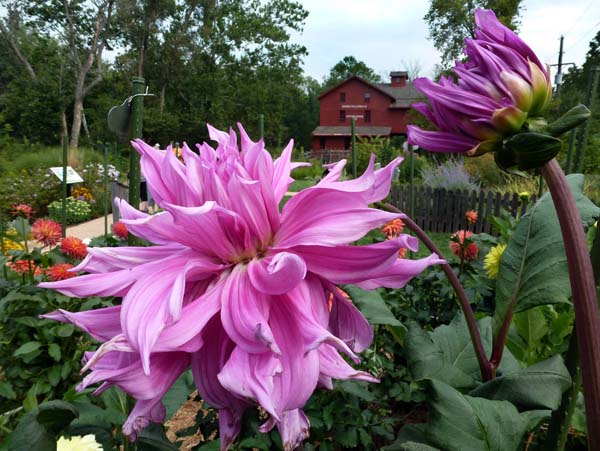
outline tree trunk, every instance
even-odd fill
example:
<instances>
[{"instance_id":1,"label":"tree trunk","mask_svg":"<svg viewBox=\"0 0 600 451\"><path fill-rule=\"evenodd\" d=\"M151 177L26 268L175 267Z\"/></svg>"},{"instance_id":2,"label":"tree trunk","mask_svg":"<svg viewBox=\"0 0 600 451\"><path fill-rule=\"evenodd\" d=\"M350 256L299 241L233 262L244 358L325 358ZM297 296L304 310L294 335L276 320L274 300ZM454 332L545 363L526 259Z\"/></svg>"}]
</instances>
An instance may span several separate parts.
<instances>
[{"instance_id":1,"label":"tree trunk","mask_svg":"<svg viewBox=\"0 0 600 451\"><path fill-rule=\"evenodd\" d=\"M71 137L69 145L70 148L74 149L78 147L81 128L82 123L83 105L83 97L79 96L76 96L73 106L73 120L71 130Z\"/></svg>"},{"instance_id":2,"label":"tree trunk","mask_svg":"<svg viewBox=\"0 0 600 451\"><path fill-rule=\"evenodd\" d=\"M162 116L164 109L165 103L166 83L162 85L160 93L159 111L161 116Z\"/></svg>"},{"instance_id":3,"label":"tree trunk","mask_svg":"<svg viewBox=\"0 0 600 451\"><path fill-rule=\"evenodd\" d=\"M61 120L61 143L65 136L68 138L68 128L65 109L64 111L64 108L61 112L60 116Z\"/></svg>"}]
</instances>

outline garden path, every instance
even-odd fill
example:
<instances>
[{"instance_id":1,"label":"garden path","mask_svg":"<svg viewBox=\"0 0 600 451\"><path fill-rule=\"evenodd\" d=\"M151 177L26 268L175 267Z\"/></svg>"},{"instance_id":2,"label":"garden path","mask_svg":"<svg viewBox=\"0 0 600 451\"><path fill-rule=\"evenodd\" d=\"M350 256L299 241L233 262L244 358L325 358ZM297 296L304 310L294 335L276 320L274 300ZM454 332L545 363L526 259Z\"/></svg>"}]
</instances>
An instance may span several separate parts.
<instances>
[{"instance_id":1,"label":"garden path","mask_svg":"<svg viewBox=\"0 0 600 451\"><path fill-rule=\"evenodd\" d=\"M87 238L92 239L92 238L100 236L104 234L104 216L95 219L84 223L75 225L73 226L67 227L67 236L73 236L82 239L82 240ZM108 215L108 232L111 233L111 229L110 228L113 222L113 218L112 215Z\"/></svg>"}]
</instances>

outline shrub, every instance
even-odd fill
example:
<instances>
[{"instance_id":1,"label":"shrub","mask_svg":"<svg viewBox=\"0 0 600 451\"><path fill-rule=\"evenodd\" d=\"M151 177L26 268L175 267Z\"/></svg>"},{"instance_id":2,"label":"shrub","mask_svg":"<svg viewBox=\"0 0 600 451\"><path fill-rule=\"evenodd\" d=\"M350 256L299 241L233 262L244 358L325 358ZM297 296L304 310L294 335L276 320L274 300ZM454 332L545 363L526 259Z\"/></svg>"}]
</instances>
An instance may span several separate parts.
<instances>
[{"instance_id":1,"label":"shrub","mask_svg":"<svg viewBox=\"0 0 600 451\"><path fill-rule=\"evenodd\" d=\"M47 213L47 205L54 200L60 198L61 194L61 182L45 168L36 168L38 169L23 170L16 172L12 172L0 177L0 207L5 216L9 213L13 204L25 203L31 206L36 216L45 216Z\"/></svg>"},{"instance_id":2,"label":"shrub","mask_svg":"<svg viewBox=\"0 0 600 451\"><path fill-rule=\"evenodd\" d=\"M421 175L424 185L433 189L440 188L453 191L464 190L479 190L479 185L474 178L469 175L462 160L458 158L451 158L439 165L426 168L421 171Z\"/></svg>"},{"instance_id":3,"label":"shrub","mask_svg":"<svg viewBox=\"0 0 600 451\"><path fill-rule=\"evenodd\" d=\"M72 197L68 197L66 207L67 219L66 217L67 224L74 224L86 221L91 216L91 207L87 202L75 199ZM62 221L62 201L54 201L48 205L48 213L51 218L57 221Z\"/></svg>"}]
</instances>

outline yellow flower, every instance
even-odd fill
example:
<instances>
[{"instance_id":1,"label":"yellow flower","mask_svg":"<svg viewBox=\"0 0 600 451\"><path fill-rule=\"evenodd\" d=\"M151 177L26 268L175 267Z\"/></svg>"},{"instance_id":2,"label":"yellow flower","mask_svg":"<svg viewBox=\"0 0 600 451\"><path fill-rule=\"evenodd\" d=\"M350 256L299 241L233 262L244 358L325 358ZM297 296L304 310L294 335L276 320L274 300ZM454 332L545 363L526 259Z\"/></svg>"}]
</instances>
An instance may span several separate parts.
<instances>
[{"instance_id":1,"label":"yellow flower","mask_svg":"<svg viewBox=\"0 0 600 451\"><path fill-rule=\"evenodd\" d=\"M490 278L496 278L498 274L502 254L506 248L506 244L499 244L491 249L484 259L484 268Z\"/></svg>"},{"instance_id":2,"label":"yellow flower","mask_svg":"<svg viewBox=\"0 0 600 451\"><path fill-rule=\"evenodd\" d=\"M526 191L524 191L519 193L518 194L519 198L521 201L525 201L529 200L530 196L530 193Z\"/></svg>"},{"instance_id":3,"label":"yellow flower","mask_svg":"<svg viewBox=\"0 0 600 451\"><path fill-rule=\"evenodd\" d=\"M4 245L5 255L8 255L8 251L13 250L23 250L23 246L18 242L16 240L18 237L17 229L11 228L5 231L5 236L3 239Z\"/></svg>"},{"instance_id":4,"label":"yellow flower","mask_svg":"<svg viewBox=\"0 0 600 451\"><path fill-rule=\"evenodd\" d=\"M57 443L57 451L103 451L102 445L101 445L95 441L95 436L92 434L82 436L74 436L68 439L60 437Z\"/></svg>"}]
</instances>

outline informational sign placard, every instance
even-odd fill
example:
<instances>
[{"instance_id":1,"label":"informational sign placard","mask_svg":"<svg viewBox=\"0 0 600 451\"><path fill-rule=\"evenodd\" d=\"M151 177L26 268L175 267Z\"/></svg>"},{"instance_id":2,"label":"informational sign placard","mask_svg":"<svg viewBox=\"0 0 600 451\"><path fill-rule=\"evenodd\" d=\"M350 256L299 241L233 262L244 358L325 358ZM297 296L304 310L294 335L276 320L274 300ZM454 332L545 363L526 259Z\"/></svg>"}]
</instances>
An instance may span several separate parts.
<instances>
[{"instance_id":1,"label":"informational sign placard","mask_svg":"<svg viewBox=\"0 0 600 451\"><path fill-rule=\"evenodd\" d=\"M67 165L67 184L80 183L84 181L82 177L71 167ZM62 182L63 180L63 166L59 167L51 167L50 169L55 176Z\"/></svg>"}]
</instances>

